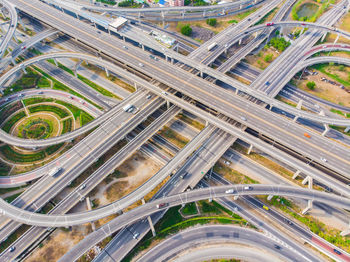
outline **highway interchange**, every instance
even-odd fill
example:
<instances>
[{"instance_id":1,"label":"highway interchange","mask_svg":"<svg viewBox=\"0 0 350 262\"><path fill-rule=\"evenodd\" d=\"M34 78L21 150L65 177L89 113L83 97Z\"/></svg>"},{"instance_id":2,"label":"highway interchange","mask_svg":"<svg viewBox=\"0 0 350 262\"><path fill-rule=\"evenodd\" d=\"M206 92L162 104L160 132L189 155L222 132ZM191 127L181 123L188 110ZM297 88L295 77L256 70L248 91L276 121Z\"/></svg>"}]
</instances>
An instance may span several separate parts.
<instances>
[{"instance_id":1,"label":"highway interchange","mask_svg":"<svg viewBox=\"0 0 350 262\"><path fill-rule=\"evenodd\" d=\"M161 183L171 177L149 202L122 214L89 234L62 257L59 261L74 261L108 236L120 231L96 260L103 261L111 256L121 259L140 241L131 235L132 229L143 237L150 229L150 223L159 221L169 207L196 201L217 199L219 203L241 215L264 232L271 234L274 242L267 244L268 240L257 242L248 237L244 238L245 230L238 228L226 229L233 232L238 231L242 237L238 242L257 246L284 261L318 261L319 258L273 226L266 225L242 206L234 202L231 197L256 207L263 205L249 195L283 196L308 200L305 212L309 211L314 200L316 206L324 202L326 209L349 210L350 153L348 147L327 137L328 124L350 127L350 120L333 114L317 114L292 107L275 99L296 73L315 64L334 62L350 66L350 60L342 57L326 57L308 58L319 51L348 50L348 45L339 44L314 46L325 33L333 33L349 38L350 33L336 28L335 24L349 9L349 3L343 0L321 16L317 23L282 21L295 1L286 1L271 23L255 25L261 18L278 5L281 1L270 1L236 25L230 26L186 56L135 37L132 41L140 41L141 49L62 11L70 6L69 0L58 9L39 1L20 0L5 1L1 3L10 15L9 28L0 46L2 57L15 36L18 16L16 9L44 23L50 27L19 45L1 61L2 69L14 65L0 77L0 87L4 89L8 81L33 64L38 64L46 72L101 107L100 108L73 95L68 95L61 91L41 90L28 90L0 99L0 106L5 106L26 97L51 97L71 103L94 116L95 120L78 129L63 135L43 140L30 140L17 137L0 130L0 140L4 143L29 149L35 149L70 141L94 129L90 134L52 162L23 174L0 177L0 188L23 185L38 180L10 204L0 198L0 241L4 241L23 224L32 226L14 245L16 249L7 248L0 256L0 261L8 261L16 258L47 233L46 227L66 227L95 221L113 214L121 213L134 203L143 199ZM155 134L183 110L205 120L205 127L181 150L174 150L166 141L162 142L174 152L174 157L167 160L161 169L137 189L118 200L100 208L78 213L66 213L80 202L104 179L139 149L148 152L144 144L152 137L160 143ZM237 139L263 152L293 169L296 177L301 175L310 184L308 188L280 185L227 185L228 181L215 174L212 182L202 181L203 177L224 154ZM238 64L243 58L258 46L277 27L298 27L309 28L265 70L253 78L250 87L224 74ZM132 82L137 91L120 101L103 96L67 73L46 61L53 59L57 66L57 59L77 59L75 74L82 61L97 65L105 71ZM176 20L190 20L227 15L244 10L251 1L244 1L212 7L200 7L191 15L192 7L173 9L146 8L142 10L107 8L89 4L79 7L85 12L92 10L125 15L131 18L167 21ZM139 133L133 136L126 145L55 206L48 214L36 213L57 195L93 163L124 138L165 104L167 109ZM25 51L43 40L52 37L58 33L67 35L90 49L89 54L75 51L55 52L32 57ZM350 256L343 249L340 254L334 251L338 248L314 236L308 236L309 242L327 256L340 261L350 261ZM262 33L216 69L210 67L222 55L238 41L256 32ZM189 247L197 237L207 243L210 238L199 229L197 234L189 230L183 233L190 237L183 245ZM307 129L298 123L303 119L326 126L323 134ZM208 258L219 258L218 253L233 255L222 247L208 251ZM159 255L151 250L139 261L150 261ZM173 256L165 242L159 251L164 256ZM312 189L313 181L331 191L327 193ZM137 113L131 114L123 109L130 103L137 108ZM47 175L55 166L62 169L57 177ZM290 120L271 108L293 115ZM162 161L167 158L155 149L148 154L158 154ZM183 260L198 257L200 253L193 252L192 257L184 255ZM16 65L15 58L25 56L25 60ZM254 260L253 252L247 249L246 256ZM227 242L227 236L222 233L219 242ZM218 43L213 52L207 47L214 43ZM150 50L160 58L150 59ZM278 220L281 216L271 211L271 216ZM224 232L226 228L218 226L215 232ZM158 207L164 203L166 208L160 212ZM303 229L295 230L303 238ZM244 257L244 253L237 252L237 257ZM260 6L262 2L255 1L253 5ZM58 6L57 1L46 1ZM184 181L180 176L189 176ZM117 243L121 243L126 243L123 248Z\"/></svg>"}]
</instances>

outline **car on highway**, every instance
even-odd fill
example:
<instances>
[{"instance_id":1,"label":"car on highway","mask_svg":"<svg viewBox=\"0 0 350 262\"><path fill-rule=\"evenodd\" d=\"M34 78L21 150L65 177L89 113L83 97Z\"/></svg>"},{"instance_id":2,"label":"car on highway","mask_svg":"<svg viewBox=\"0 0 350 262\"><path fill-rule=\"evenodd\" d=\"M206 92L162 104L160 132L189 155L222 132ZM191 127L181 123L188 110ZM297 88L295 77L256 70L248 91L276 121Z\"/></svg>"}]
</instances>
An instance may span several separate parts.
<instances>
[{"instance_id":1,"label":"car on highway","mask_svg":"<svg viewBox=\"0 0 350 262\"><path fill-rule=\"evenodd\" d=\"M22 46L21 48L22 50L26 49L26 46Z\"/></svg>"},{"instance_id":2,"label":"car on highway","mask_svg":"<svg viewBox=\"0 0 350 262\"><path fill-rule=\"evenodd\" d=\"M327 159L323 157L319 158L322 160L320 161L327 162Z\"/></svg>"},{"instance_id":3,"label":"car on highway","mask_svg":"<svg viewBox=\"0 0 350 262\"><path fill-rule=\"evenodd\" d=\"M168 93L164 91L162 91L162 94L167 95L168 95Z\"/></svg>"},{"instance_id":4,"label":"car on highway","mask_svg":"<svg viewBox=\"0 0 350 262\"><path fill-rule=\"evenodd\" d=\"M42 91L38 92L38 94L45 94L43 93L45 92Z\"/></svg>"},{"instance_id":5,"label":"car on highway","mask_svg":"<svg viewBox=\"0 0 350 262\"><path fill-rule=\"evenodd\" d=\"M137 232L133 234L133 239L138 239L138 238L140 235L141 234Z\"/></svg>"},{"instance_id":6,"label":"car on highway","mask_svg":"<svg viewBox=\"0 0 350 262\"><path fill-rule=\"evenodd\" d=\"M263 205L263 209L268 210L270 210L268 209L270 208L265 205Z\"/></svg>"},{"instance_id":7,"label":"car on highway","mask_svg":"<svg viewBox=\"0 0 350 262\"><path fill-rule=\"evenodd\" d=\"M146 99L149 99L153 96L149 94L149 95L146 96Z\"/></svg>"},{"instance_id":8,"label":"car on highway","mask_svg":"<svg viewBox=\"0 0 350 262\"><path fill-rule=\"evenodd\" d=\"M343 255L342 254L339 250L335 249L333 249L334 252L339 255Z\"/></svg>"},{"instance_id":9,"label":"car on highway","mask_svg":"<svg viewBox=\"0 0 350 262\"><path fill-rule=\"evenodd\" d=\"M158 203L156 207L158 208L158 209L166 207L170 204L167 203L160 203L159 205Z\"/></svg>"},{"instance_id":10,"label":"car on highway","mask_svg":"<svg viewBox=\"0 0 350 262\"><path fill-rule=\"evenodd\" d=\"M140 68L141 67L144 67L144 64L143 63L139 63Z\"/></svg>"},{"instance_id":11,"label":"car on highway","mask_svg":"<svg viewBox=\"0 0 350 262\"><path fill-rule=\"evenodd\" d=\"M123 44L123 48L127 50L129 49L124 45Z\"/></svg>"},{"instance_id":12,"label":"car on highway","mask_svg":"<svg viewBox=\"0 0 350 262\"><path fill-rule=\"evenodd\" d=\"M244 189L245 190L253 190L253 187L249 186L245 186Z\"/></svg>"},{"instance_id":13,"label":"car on highway","mask_svg":"<svg viewBox=\"0 0 350 262\"><path fill-rule=\"evenodd\" d=\"M243 116L242 116L239 118L243 121L247 121L247 119Z\"/></svg>"},{"instance_id":14,"label":"car on highway","mask_svg":"<svg viewBox=\"0 0 350 262\"><path fill-rule=\"evenodd\" d=\"M226 165L230 165L231 163L229 161L225 160L224 163Z\"/></svg>"},{"instance_id":15,"label":"car on highway","mask_svg":"<svg viewBox=\"0 0 350 262\"><path fill-rule=\"evenodd\" d=\"M24 94L19 94L18 97L24 97Z\"/></svg>"},{"instance_id":16,"label":"car on highway","mask_svg":"<svg viewBox=\"0 0 350 262\"><path fill-rule=\"evenodd\" d=\"M14 252L16 248L17 247L11 246L13 247L10 247L9 251L12 252Z\"/></svg>"},{"instance_id":17,"label":"car on highway","mask_svg":"<svg viewBox=\"0 0 350 262\"><path fill-rule=\"evenodd\" d=\"M225 193L227 194L231 194L235 193L235 190L233 189L228 189L230 190L226 190Z\"/></svg>"},{"instance_id":18,"label":"car on highway","mask_svg":"<svg viewBox=\"0 0 350 262\"><path fill-rule=\"evenodd\" d=\"M157 56L152 55L149 55L150 58L156 61L160 60L156 57Z\"/></svg>"},{"instance_id":19,"label":"car on highway","mask_svg":"<svg viewBox=\"0 0 350 262\"><path fill-rule=\"evenodd\" d=\"M86 184L82 184L84 185L81 185L79 189L82 190L85 188L86 188Z\"/></svg>"},{"instance_id":20,"label":"car on highway","mask_svg":"<svg viewBox=\"0 0 350 262\"><path fill-rule=\"evenodd\" d=\"M188 172L186 172L180 175L181 180L182 179L184 179L188 174Z\"/></svg>"},{"instance_id":21,"label":"car on highway","mask_svg":"<svg viewBox=\"0 0 350 262\"><path fill-rule=\"evenodd\" d=\"M267 23L266 26L273 26L274 24L272 21L271 23Z\"/></svg>"},{"instance_id":22,"label":"car on highway","mask_svg":"<svg viewBox=\"0 0 350 262\"><path fill-rule=\"evenodd\" d=\"M310 138L311 138L310 134L309 134L305 132L304 135L305 137Z\"/></svg>"},{"instance_id":23,"label":"car on highway","mask_svg":"<svg viewBox=\"0 0 350 262\"><path fill-rule=\"evenodd\" d=\"M279 250L282 248L278 245L276 244L275 244L274 243L274 247Z\"/></svg>"}]
</instances>

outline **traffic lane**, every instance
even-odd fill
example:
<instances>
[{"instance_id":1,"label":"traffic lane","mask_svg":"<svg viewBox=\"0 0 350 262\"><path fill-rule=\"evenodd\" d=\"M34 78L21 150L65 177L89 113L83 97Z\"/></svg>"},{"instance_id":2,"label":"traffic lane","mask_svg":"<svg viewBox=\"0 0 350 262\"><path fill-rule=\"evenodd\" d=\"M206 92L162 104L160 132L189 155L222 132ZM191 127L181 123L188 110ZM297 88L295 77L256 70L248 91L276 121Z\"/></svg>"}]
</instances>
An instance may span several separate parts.
<instances>
[{"instance_id":1,"label":"traffic lane","mask_svg":"<svg viewBox=\"0 0 350 262\"><path fill-rule=\"evenodd\" d=\"M235 244L233 243L247 244L254 247L257 257L259 257L261 261L269 261L269 258L273 257L273 261L295 261L295 258L291 252L282 247L277 250L278 243L258 232L245 228L241 228L237 226L217 225L206 226L197 227L185 230L163 241L159 244L152 248L145 254L136 261L167 261L184 251L199 245L217 243L226 243ZM241 247L243 254L244 256L245 249ZM217 258L221 258L222 254L218 254ZM260 249L263 249L265 254L263 255ZM181 257L175 260L183 261ZM235 254L231 253L232 257Z\"/></svg>"}]
</instances>

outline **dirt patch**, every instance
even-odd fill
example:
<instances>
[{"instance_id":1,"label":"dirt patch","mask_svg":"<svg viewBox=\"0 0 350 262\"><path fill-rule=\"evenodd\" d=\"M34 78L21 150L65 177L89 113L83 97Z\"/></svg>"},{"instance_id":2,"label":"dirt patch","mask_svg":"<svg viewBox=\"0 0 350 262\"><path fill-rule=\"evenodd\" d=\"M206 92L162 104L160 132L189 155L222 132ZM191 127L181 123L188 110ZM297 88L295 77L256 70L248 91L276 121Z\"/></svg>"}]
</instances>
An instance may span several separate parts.
<instances>
[{"instance_id":1,"label":"dirt patch","mask_svg":"<svg viewBox=\"0 0 350 262\"><path fill-rule=\"evenodd\" d=\"M37 250L30 255L26 261L31 262L37 262L56 261L67 252L75 245L86 236L89 232L86 227L82 226L76 226L71 231L64 229L58 229L45 241L43 246L38 248Z\"/></svg>"},{"instance_id":2,"label":"dirt patch","mask_svg":"<svg viewBox=\"0 0 350 262\"><path fill-rule=\"evenodd\" d=\"M345 91L339 87L340 83L332 79L328 76L318 71L318 75L309 75L300 80L296 80L296 86L301 89L328 101L338 104L346 106L350 106L350 94ZM350 68L345 67L344 71L339 71L339 66L329 66L326 71L333 74L337 74L340 78L344 79L348 79L349 71L350 73ZM306 85L308 81L313 81L317 84L314 90L310 90ZM323 78L334 81L339 85L334 85L330 83L320 80Z\"/></svg>"},{"instance_id":3,"label":"dirt patch","mask_svg":"<svg viewBox=\"0 0 350 262\"><path fill-rule=\"evenodd\" d=\"M201 41L207 41L212 38L215 34L212 30L206 28L195 26L191 26L192 30L192 34L191 36L195 39L199 39Z\"/></svg>"},{"instance_id":4,"label":"dirt patch","mask_svg":"<svg viewBox=\"0 0 350 262\"><path fill-rule=\"evenodd\" d=\"M267 48L265 48L257 54L255 55L247 55L245 59L247 63L252 65L263 70L268 67L273 60L277 58L280 54L275 48L271 47Z\"/></svg>"}]
</instances>

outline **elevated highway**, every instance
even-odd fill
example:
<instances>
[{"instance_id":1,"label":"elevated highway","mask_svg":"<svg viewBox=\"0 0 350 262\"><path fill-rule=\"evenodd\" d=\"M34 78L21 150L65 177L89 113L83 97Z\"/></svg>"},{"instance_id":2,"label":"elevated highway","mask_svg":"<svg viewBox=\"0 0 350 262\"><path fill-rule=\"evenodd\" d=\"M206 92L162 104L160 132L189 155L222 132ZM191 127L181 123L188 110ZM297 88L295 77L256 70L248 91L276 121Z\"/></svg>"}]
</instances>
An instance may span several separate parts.
<instances>
[{"instance_id":1,"label":"elevated highway","mask_svg":"<svg viewBox=\"0 0 350 262\"><path fill-rule=\"evenodd\" d=\"M155 261L158 259L162 261L169 261L177 257L177 261L197 261L197 259L202 259L209 262L213 259L229 259L234 258L249 261L303 261L303 258L298 255L295 258L295 253L289 249L282 246L280 250L276 249L275 245L282 245L264 234L245 228L229 225L203 225L200 227L187 229L172 236L161 242L137 259L138 262L145 261ZM209 241L210 245L216 243L231 250L228 253L220 249L217 253L215 246L211 246L207 247ZM248 244L248 247L236 246L233 243L243 243ZM191 250L191 255L186 255L184 250ZM195 255L195 260L193 260L192 254L198 252L200 253ZM269 254L261 253L260 249L265 250ZM207 248L209 252L206 252Z\"/></svg>"},{"instance_id":2,"label":"elevated highway","mask_svg":"<svg viewBox=\"0 0 350 262\"><path fill-rule=\"evenodd\" d=\"M333 194L301 188L297 188L289 186L275 185L265 185L256 184L252 185L241 185L213 187L189 191L176 195L170 196L150 202L132 210L120 216L120 228L128 224L136 221L141 218L160 210L156 206L162 203L167 203L169 207L205 199L216 198L231 195L274 195L307 199L322 202L332 206L345 209L350 211L350 199L338 196ZM84 212L64 215L48 215L35 213L21 209L12 205L1 199L0 200L0 206L1 214L13 220L24 224L48 227L63 227L81 224L94 221L119 212L130 205L130 203L126 204L122 203L123 197L120 201L112 203L100 208ZM234 194L226 193L229 189L234 189Z\"/></svg>"},{"instance_id":3,"label":"elevated highway","mask_svg":"<svg viewBox=\"0 0 350 262\"><path fill-rule=\"evenodd\" d=\"M234 186L227 186L213 187L195 190L167 197L147 203L119 216L118 219L114 219L113 223L108 223L87 236L63 256L59 261L74 261L96 244L119 229L129 224L158 211L157 205L163 203L169 204L166 208L191 202L207 199L234 195L225 193L227 190L234 189L240 195L263 195L267 194L294 197L309 198L326 203L337 206L342 205L343 208L350 209L350 200L326 193L313 190L304 189L286 186L260 185L236 185ZM244 186L251 186L252 190L244 190ZM51 222L55 223L62 218L57 218L57 220L53 219ZM37 214L33 214L32 218L27 219L31 219Z\"/></svg>"},{"instance_id":4,"label":"elevated highway","mask_svg":"<svg viewBox=\"0 0 350 262\"><path fill-rule=\"evenodd\" d=\"M10 23L8 29L5 36L0 45L0 58L1 60L5 53L11 40L15 33L18 20L17 13L15 6L11 3L7 1L3 0L1 0L0 3L1 4L9 11L10 17Z\"/></svg>"},{"instance_id":5,"label":"elevated highway","mask_svg":"<svg viewBox=\"0 0 350 262\"><path fill-rule=\"evenodd\" d=\"M69 6L75 8L79 12L86 10L104 13L108 13L114 15L126 17L130 19L158 21L175 21L198 20L214 17L220 17L237 13L242 12L247 9L258 6L265 2L261 0L243 0L221 4L222 5L196 6L168 7L127 8L122 7L122 8L110 6L108 7L98 4L92 5L88 3L80 3L69 1L45 0L45 2L59 7Z\"/></svg>"}]
</instances>

